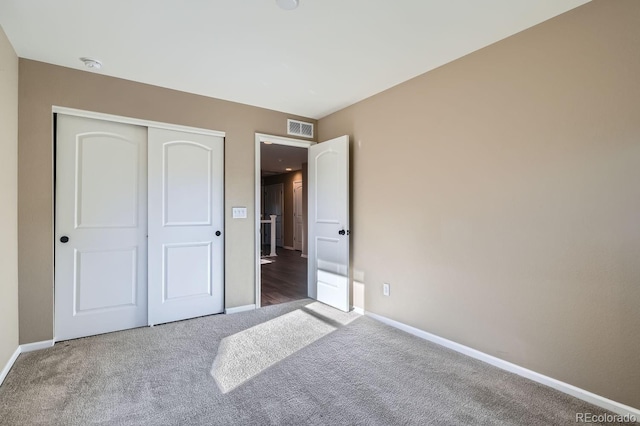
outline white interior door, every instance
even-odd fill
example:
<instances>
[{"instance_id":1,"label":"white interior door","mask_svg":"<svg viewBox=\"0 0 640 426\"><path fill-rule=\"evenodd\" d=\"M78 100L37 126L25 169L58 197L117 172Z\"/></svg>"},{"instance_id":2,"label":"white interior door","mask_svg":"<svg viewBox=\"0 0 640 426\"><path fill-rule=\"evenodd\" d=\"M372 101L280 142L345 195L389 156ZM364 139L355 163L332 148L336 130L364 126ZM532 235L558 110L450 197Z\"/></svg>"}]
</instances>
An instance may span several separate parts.
<instances>
[{"instance_id":1,"label":"white interior door","mask_svg":"<svg viewBox=\"0 0 640 426\"><path fill-rule=\"evenodd\" d=\"M303 186L302 181L295 181L293 184L293 217L294 239L294 250L302 250L303 246Z\"/></svg>"},{"instance_id":2,"label":"white interior door","mask_svg":"<svg viewBox=\"0 0 640 426\"><path fill-rule=\"evenodd\" d=\"M308 164L308 214L309 254L308 258L309 288L309 296L315 298L319 301L345 311L349 311L349 162L349 139L347 135L309 147Z\"/></svg>"},{"instance_id":3,"label":"white interior door","mask_svg":"<svg viewBox=\"0 0 640 426\"><path fill-rule=\"evenodd\" d=\"M147 325L147 269L146 234L147 224L146 149L147 129L143 127L58 114L56 137L55 294L55 340L63 340Z\"/></svg>"},{"instance_id":4,"label":"white interior door","mask_svg":"<svg viewBox=\"0 0 640 426\"><path fill-rule=\"evenodd\" d=\"M276 215L276 247L283 247L282 230L283 200L283 184L279 184L265 185L264 191L265 220L269 220L271 215ZM271 228L268 223L264 228L265 232L265 244L270 244L270 236Z\"/></svg>"},{"instance_id":5,"label":"white interior door","mask_svg":"<svg viewBox=\"0 0 640 426\"><path fill-rule=\"evenodd\" d=\"M222 234L224 225L223 208L223 137L149 128L148 160L149 222L149 325L223 312L224 308L223 271L223 256L224 242Z\"/></svg>"}]
</instances>

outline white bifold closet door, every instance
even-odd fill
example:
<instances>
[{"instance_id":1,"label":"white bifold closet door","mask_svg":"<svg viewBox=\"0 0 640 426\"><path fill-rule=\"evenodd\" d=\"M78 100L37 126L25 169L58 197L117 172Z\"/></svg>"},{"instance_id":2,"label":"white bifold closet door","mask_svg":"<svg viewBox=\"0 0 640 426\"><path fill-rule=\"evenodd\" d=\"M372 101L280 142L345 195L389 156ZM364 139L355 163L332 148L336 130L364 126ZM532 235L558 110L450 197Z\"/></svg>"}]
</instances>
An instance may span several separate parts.
<instances>
[{"instance_id":1,"label":"white bifold closet door","mask_svg":"<svg viewBox=\"0 0 640 426\"><path fill-rule=\"evenodd\" d=\"M63 340L147 325L147 245L146 241L147 223L147 129L143 127L63 115L57 117L56 153L55 248L55 340Z\"/></svg>"},{"instance_id":2,"label":"white bifold closet door","mask_svg":"<svg viewBox=\"0 0 640 426\"><path fill-rule=\"evenodd\" d=\"M222 233L224 225L223 206L223 137L187 133L150 128L148 149L149 253L149 325L223 312L224 307L223 294L223 259L224 241Z\"/></svg>"},{"instance_id":3,"label":"white bifold closet door","mask_svg":"<svg viewBox=\"0 0 640 426\"><path fill-rule=\"evenodd\" d=\"M57 341L223 312L224 307L223 280L223 137L173 131L58 114L56 136L55 269L55 337Z\"/></svg>"}]
</instances>

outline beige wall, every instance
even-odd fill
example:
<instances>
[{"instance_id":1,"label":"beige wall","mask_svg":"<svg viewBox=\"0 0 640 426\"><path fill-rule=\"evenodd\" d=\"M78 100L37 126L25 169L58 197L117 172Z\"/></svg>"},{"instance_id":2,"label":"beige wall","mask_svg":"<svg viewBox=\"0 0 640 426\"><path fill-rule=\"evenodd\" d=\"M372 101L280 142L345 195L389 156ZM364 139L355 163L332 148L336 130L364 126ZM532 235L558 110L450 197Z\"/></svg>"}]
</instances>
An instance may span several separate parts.
<instances>
[{"instance_id":1,"label":"beige wall","mask_svg":"<svg viewBox=\"0 0 640 426\"><path fill-rule=\"evenodd\" d=\"M283 245L289 247L293 247L293 225L294 221L293 214L293 206L294 202L293 198L293 183L296 181L302 181L302 171L291 172L267 177L264 178L264 186L282 183L283 185L283 213L282 217L283 235Z\"/></svg>"},{"instance_id":2,"label":"beige wall","mask_svg":"<svg viewBox=\"0 0 640 426\"><path fill-rule=\"evenodd\" d=\"M18 136L18 59L10 43L0 26L0 370L2 369L18 347L18 267L17 252L18 248L17 229L17 202Z\"/></svg>"},{"instance_id":3,"label":"beige wall","mask_svg":"<svg viewBox=\"0 0 640 426\"><path fill-rule=\"evenodd\" d=\"M225 131L225 302L227 308L253 304L255 297L254 270L254 163L255 131L276 135L286 135L286 118L297 118L309 121L315 121L278 112L157 87L28 60L20 59L19 104L19 263L20 288L19 292L20 342L25 343L53 339L53 176L52 109L53 105L150 120ZM235 219L231 218L231 206L248 206L248 219Z\"/></svg>"},{"instance_id":4,"label":"beige wall","mask_svg":"<svg viewBox=\"0 0 640 426\"><path fill-rule=\"evenodd\" d=\"M640 6L639 0L595 1L414 79L318 121L320 141L349 133L353 144L353 269L365 275L367 309L634 407L640 407ZM391 297L382 297L382 282L391 282Z\"/></svg>"}]
</instances>

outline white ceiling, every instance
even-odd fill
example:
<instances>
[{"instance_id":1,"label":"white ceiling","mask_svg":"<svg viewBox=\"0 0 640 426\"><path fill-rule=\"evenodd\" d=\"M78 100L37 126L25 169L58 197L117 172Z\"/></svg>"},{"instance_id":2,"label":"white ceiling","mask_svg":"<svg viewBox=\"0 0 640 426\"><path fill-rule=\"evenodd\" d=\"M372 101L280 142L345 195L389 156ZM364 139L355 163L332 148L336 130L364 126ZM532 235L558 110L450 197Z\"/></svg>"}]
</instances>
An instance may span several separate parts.
<instances>
[{"instance_id":1,"label":"white ceiling","mask_svg":"<svg viewBox=\"0 0 640 426\"><path fill-rule=\"evenodd\" d=\"M20 57L81 69L79 57L88 56L104 61L103 74L315 118L319 118L587 2L578 0L300 0L300 6L291 12L282 10L271 0L0 0L0 23Z\"/></svg>"}]
</instances>

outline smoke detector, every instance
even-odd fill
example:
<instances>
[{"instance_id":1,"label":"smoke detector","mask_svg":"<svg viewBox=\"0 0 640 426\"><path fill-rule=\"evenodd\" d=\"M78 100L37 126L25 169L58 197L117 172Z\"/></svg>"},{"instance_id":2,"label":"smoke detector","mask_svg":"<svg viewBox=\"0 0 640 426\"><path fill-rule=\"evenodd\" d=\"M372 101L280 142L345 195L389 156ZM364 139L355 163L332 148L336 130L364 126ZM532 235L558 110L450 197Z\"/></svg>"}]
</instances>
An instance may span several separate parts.
<instances>
[{"instance_id":1,"label":"smoke detector","mask_svg":"<svg viewBox=\"0 0 640 426\"><path fill-rule=\"evenodd\" d=\"M102 68L102 64L101 61L91 58L85 57L81 57L80 60L84 63L87 68L97 70Z\"/></svg>"},{"instance_id":2,"label":"smoke detector","mask_svg":"<svg viewBox=\"0 0 640 426\"><path fill-rule=\"evenodd\" d=\"M277 5L281 8L285 10L293 10L293 9L297 8L298 4L299 4L299 0L276 0Z\"/></svg>"}]
</instances>

